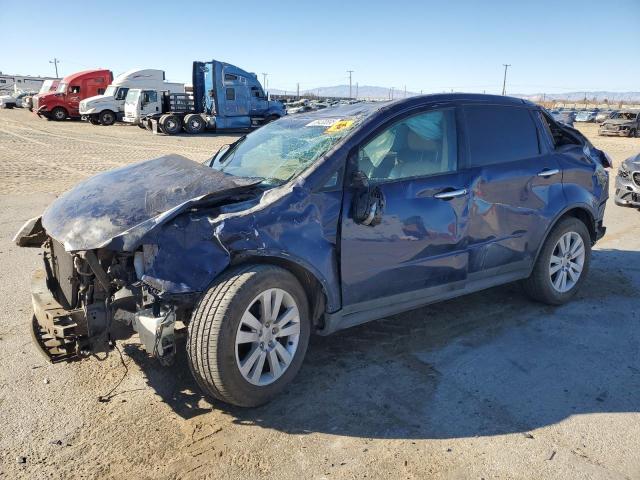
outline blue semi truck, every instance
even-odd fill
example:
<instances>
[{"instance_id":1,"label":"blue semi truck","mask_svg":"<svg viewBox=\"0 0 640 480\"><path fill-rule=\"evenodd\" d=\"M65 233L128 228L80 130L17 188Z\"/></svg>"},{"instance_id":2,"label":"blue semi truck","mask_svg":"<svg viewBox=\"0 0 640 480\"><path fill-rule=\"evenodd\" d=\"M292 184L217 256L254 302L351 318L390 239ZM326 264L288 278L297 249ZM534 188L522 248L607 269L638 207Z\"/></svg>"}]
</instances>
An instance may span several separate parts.
<instances>
[{"instance_id":1,"label":"blue semi truck","mask_svg":"<svg viewBox=\"0 0 640 480\"><path fill-rule=\"evenodd\" d=\"M125 102L125 112L123 120L129 123L134 123L155 133L176 134L184 130L189 133L202 133L205 129L222 130L246 130L258 127L286 115L286 110L281 102L269 100L255 74L228 63L213 60L208 62L193 61L192 80L194 89L189 93L173 93L166 91L135 89L129 90Z\"/></svg>"}]
</instances>

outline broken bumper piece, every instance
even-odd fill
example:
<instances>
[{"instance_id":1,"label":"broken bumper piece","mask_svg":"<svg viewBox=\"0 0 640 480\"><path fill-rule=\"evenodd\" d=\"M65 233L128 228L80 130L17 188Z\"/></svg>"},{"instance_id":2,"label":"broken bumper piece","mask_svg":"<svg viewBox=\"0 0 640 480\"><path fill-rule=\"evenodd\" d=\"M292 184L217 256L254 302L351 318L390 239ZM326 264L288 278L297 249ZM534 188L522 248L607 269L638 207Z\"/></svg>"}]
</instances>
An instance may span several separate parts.
<instances>
[{"instance_id":1,"label":"broken bumper piece","mask_svg":"<svg viewBox=\"0 0 640 480\"><path fill-rule=\"evenodd\" d=\"M38 270L33 273L31 284L31 291L34 314L32 324L32 333L36 344L47 359L53 363L72 360L82 355L84 345L80 339L87 336L87 323L83 309L66 310L57 302L47 287L46 276L44 270Z\"/></svg>"}]
</instances>

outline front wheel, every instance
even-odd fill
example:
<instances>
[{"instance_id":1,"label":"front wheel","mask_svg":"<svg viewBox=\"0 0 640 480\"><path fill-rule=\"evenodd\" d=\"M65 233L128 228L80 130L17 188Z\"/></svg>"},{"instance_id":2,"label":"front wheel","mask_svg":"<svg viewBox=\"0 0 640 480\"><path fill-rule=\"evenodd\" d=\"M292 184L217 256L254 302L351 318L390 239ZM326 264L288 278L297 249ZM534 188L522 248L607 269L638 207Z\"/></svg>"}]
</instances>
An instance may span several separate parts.
<instances>
[{"instance_id":1,"label":"front wheel","mask_svg":"<svg viewBox=\"0 0 640 480\"><path fill-rule=\"evenodd\" d=\"M558 223L552 230L545 241L530 277L523 281L523 286L527 294L535 300L552 305L560 305L570 300L577 292L585 278L589 269L591 252L591 237L585 224L577 218L566 218Z\"/></svg>"},{"instance_id":2,"label":"front wheel","mask_svg":"<svg viewBox=\"0 0 640 480\"><path fill-rule=\"evenodd\" d=\"M268 402L283 390L292 380L300 369L309 342L310 330L308 302L303 288L291 273L279 267L268 265L249 265L233 269L212 285L203 296L191 318L188 334L188 355L190 368L197 382L205 392L222 401L242 407L254 407Z\"/></svg>"},{"instance_id":3,"label":"front wheel","mask_svg":"<svg viewBox=\"0 0 640 480\"><path fill-rule=\"evenodd\" d=\"M56 107L52 110L51 114L51 118L57 121L62 121L66 119L68 115L66 110L62 107Z\"/></svg>"},{"instance_id":4,"label":"front wheel","mask_svg":"<svg viewBox=\"0 0 640 480\"><path fill-rule=\"evenodd\" d=\"M114 124L116 120L116 114L113 112L109 110L105 110L99 114L99 119L100 123L104 126L109 126Z\"/></svg>"}]
</instances>

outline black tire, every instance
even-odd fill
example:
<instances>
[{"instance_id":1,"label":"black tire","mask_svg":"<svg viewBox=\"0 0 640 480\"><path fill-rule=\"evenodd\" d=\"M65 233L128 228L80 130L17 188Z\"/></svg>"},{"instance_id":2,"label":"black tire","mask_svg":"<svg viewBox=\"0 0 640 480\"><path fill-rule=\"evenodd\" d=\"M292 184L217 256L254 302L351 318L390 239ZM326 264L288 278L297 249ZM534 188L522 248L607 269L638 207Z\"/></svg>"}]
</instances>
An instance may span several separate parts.
<instances>
[{"instance_id":1,"label":"black tire","mask_svg":"<svg viewBox=\"0 0 640 480\"><path fill-rule=\"evenodd\" d=\"M95 125L100 125L100 120L99 122L98 118L93 115L91 115L90 117L89 115L89 120L90 124Z\"/></svg>"},{"instance_id":2,"label":"black tire","mask_svg":"<svg viewBox=\"0 0 640 480\"><path fill-rule=\"evenodd\" d=\"M68 114L67 110L62 107L56 107L51 111L51 115L50 118L56 121L61 121L65 120L68 116Z\"/></svg>"},{"instance_id":3,"label":"black tire","mask_svg":"<svg viewBox=\"0 0 640 480\"><path fill-rule=\"evenodd\" d=\"M9 104L5 104L5 108L8 109L12 109L17 105L13 103L7 103Z\"/></svg>"},{"instance_id":4,"label":"black tire","mask_svg":"<svg viewBox=\"0 0 640 480\"><path fill-rule=\"evenodd\" d=\"M172 135L177 134L181 131L182 127L182 123L180 118L176 115L171 114L167 114L162 116L159 121L159 125L164 133L168 135Z\"/></svg>"},{"instance_id":5,"label":"black tire","mask_svg":"<svg viewBox=\"0 0 640 480\"><path fill-rule=\"evenodd\" d=\"M551 305L560 305L566 303L577 293L588 273L591 255L591 237L587 227L581 220L573 217L568 217L559 221L553 228L547 237L540 252L530 278L523 280L522 284L525 291L531 298L540 302ZM582 239L585 251L585 258L581 273L575 285L568 291L562 293L556 290L552 284L549 269L552 255L560 237L569 232L576 232Z\"/></svg>"},{"instance_id":6,"label":"black tire","mask_svg":"<svg viewBox=\"0 0 640 480\"><path fill-rule=\"evenodd\" d=\"M635 138L637 135L637 130L635 129L631 129L629 135L630 138Z\"/></svg>"},{"instance_id":7,"label":"black tire","mask_svg":"<svg viewBox=\"0 0 640 480\"><path fill-rule=\"evenodd\" d=\"M201 299L192 315L188 330L188 358L190 368L197 382L204 392L222 401L241 407L254 407L267 403L281 392L293 379L301 367L308 344L310 333L310 328L308 300L302 287L295 277L285 269L270 265L249 265L233 268L211 285ZM289 365L280 378L265 386L259 386L249 383L242 375L237 365L235 340L241 318L247 308L258 294L266 290L275 287L285 290L295 299L300 316L300 331L297 349Z\"/></svg>"},{"instance_id":8,"label":"black tire","mask_svg":"<svg viewBox=\"0 0 640 480\"><path fill-rule=\"evenodd\" d=\"M197 134L202 133L205 129L205 121L201 115L195 114L189 114L184 117L184 128L187 133L193 134Z\"/></svg>"},{"instance_id":9,"label":"black tire","mask_svg":"<svg viewBox=\"0 0 640 480\"><path fill-rule=\"evenodd\" d=\"M102 111L99 115L99 121L101 125L105 126L109 126L114 124L117 118L115 113L109 110L104 110L106 111Z\"/></svg>"}]
</instances>

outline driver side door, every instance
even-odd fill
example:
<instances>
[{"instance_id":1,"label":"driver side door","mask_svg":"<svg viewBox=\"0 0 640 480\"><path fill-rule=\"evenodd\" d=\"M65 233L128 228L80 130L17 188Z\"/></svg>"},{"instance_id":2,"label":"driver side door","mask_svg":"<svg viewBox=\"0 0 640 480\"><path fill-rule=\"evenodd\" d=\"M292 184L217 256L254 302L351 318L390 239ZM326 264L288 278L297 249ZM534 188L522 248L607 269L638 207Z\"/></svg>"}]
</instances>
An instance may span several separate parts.
<instances>
[{"instance_id":1,"label":"driver side door","mask_svg":"<svg viewBox=\"0 0 640 480\"><path fill-rule=\"evenodd\" d=\"M464 287L468 269L467 231L469 204L470 175L460 167L463 149L459 147L456 107L428 110L392 121L360 145L350 163L352 173L359 170L367 175L370 189L377 188L382 199L383 207L376 223L362 224L354 215L358 192L347 180L344 197L340 248L343 310L345 314L358 313L397 305L406 306L428 302L424 299Z\"/></svg>"}]
</instances>

